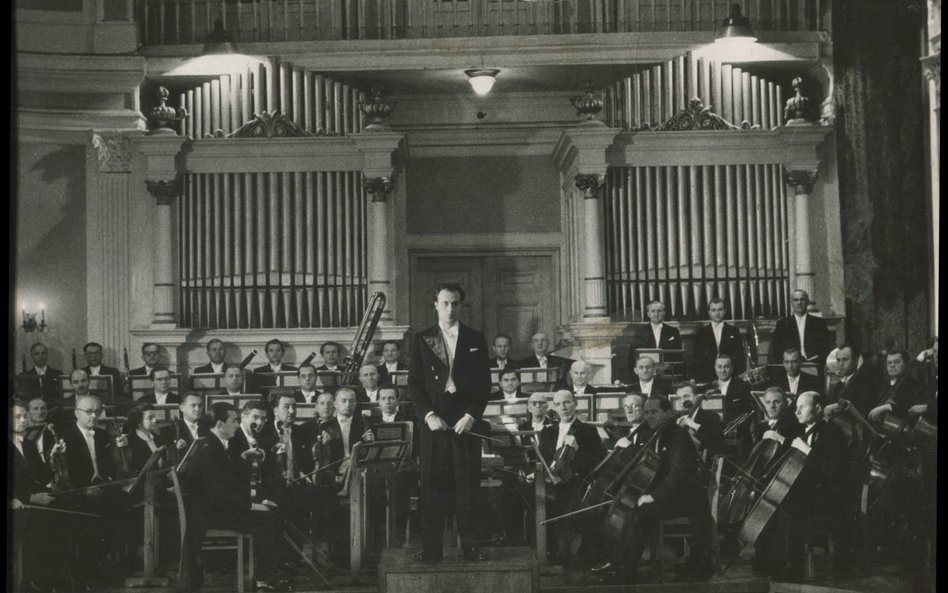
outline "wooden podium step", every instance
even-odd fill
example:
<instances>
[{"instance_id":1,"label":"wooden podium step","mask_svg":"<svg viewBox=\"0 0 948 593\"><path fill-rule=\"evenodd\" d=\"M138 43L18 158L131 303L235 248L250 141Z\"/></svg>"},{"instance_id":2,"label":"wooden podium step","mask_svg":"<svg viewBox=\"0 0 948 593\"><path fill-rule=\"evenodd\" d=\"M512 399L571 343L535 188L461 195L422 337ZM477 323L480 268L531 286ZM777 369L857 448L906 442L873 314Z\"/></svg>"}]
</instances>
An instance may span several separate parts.
<instances>
[{"instance_id":1,"label":"wooden podium step","mask_svg":"<svg viewBox=\"0 0 948 593\"><path fill-rule=\"evenodd\" d=\"M526 547L485 548L490 560L482 562L471 562L461 559L456 548L445 550L445 559L440 563L421 563L413 560L418 548L389 548L384 550L379 567L379 593L410 593L433 592L468 593L539 593L539 567L533 549Z\"/></svg>"}]
</instances>

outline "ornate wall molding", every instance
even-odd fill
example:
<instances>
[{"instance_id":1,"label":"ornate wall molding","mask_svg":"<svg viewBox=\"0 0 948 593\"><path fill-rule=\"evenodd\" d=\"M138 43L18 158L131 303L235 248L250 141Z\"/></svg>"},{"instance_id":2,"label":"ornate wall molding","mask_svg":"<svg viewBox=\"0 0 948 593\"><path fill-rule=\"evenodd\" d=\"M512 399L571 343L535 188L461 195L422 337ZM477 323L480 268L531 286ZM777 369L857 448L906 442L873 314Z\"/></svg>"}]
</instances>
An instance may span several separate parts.
<instances>
[{"instance_id":1,"label":"ornate wall molding","mask_svg":"<svg viewBox=\"0 0 948 593\"><path fill-rule=\"evenodd\" d=\"M718 130L735 130L760 129L757 125L752 126L749 122L743 121L740 126L732 124L703 105L699 98L692 98L685 109L678 112L658 127L657 131Z\"/></svg>"},{"instance_id":2,"label":"ornate wall molding","mask_svg":"<svg viewBox=\"0 0 948 593\"><path fill-rule=\"evenodd\" d=\"M816 180L817 174L817 170L792 170L788 169L784 171L784 182L789 185L795 188L798 193L811 194Z\"/></svg>"},{"instance_id":3,"label":"ornate wall molding","mask_svg":"<svg viewBox=\"0 0 948 593\"><path fill-rule=\"evenodd\" d=\"M93 133L92 138L92 146L95 151L99 172L131 172L131 138L123 134L103 134Z\"/></svg>"},{"instance_id":4,"label":"ornate wall molding","mask_svg":"<svg viewBox=\"0 0 948 593\"><path fill-rule=\"evenodd\" d=\"M364 191L369 194L373 203L386 202L388 195L394 191L395 187L395 183L393 178L385 176L370 178L364 178L363 183Z\"/></svg>"},{"instance_id":5,"label":"ornate wall molding","mask_svg":"<svg viewBox=\"0 0 948 593\"><path fill-rule=\"evenodd\" d=\"M301 127L294 121L287 116L282 114L278 111L257 113L255 119L245 124L227 136L229 138L262 138L295 137L334 135L328 134L322 129L317 130L316 134L312 134Z\"/></svg>"},{"instance_id":6,"label":"ornate wall molding","mask_svg":"<svg viewBox=\"0 0 948 593\"><path fill-rule=\"evenodd\" d=\"M595 199L597 196L597 190L604 184L604 176L597 174L590 174L578 173L574 179L574 183L577 189L583 191L586 199Z\"/></svg>"},{"instance_id":7,"label":"ornate wall molding","mask_svg":"<svg viewBox=\"0 0 948 593\"><path fill-rule=\"evenodd\" d=\"M174 177L176 178L165 180L145 180L146 188L150 195L154 197L158 206L166 206L173 205L176 198L180 195L181 187L181 177Z\"/></svg>"}]
</instances>

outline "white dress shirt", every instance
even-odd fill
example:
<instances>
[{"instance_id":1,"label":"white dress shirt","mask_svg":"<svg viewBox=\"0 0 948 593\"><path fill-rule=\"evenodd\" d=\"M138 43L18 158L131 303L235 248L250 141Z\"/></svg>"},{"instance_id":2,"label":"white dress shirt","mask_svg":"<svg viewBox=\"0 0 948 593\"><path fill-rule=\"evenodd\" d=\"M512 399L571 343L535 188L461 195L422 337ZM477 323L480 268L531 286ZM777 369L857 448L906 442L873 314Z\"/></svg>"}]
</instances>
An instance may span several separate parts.
<instances>
[{"instance_id":1,"label":"white dress shirt","mask_svg":"<svg viewBox=\"0 0 948 593\"><path fill-rule=\"evenodd\" d=\"M457 322L453 325L445 327L439 323L439 325L446 348L449 364L449 371L445 389L446 393L455 393L457 389L453 379L453 368L458 338L458 334L459 328Z\"/></svg>"},{"instance_id":2,"label":"white dress shirt","mask_svg":"<svg viewBox=\"0 0 948 593\"><path fill-rule=\"evenodd\" d=\"M25 457L25 454L23 448L23 443L24 437L21 435L15 435L13 440L16 447L20 454Z\"/></svg>"},{"instance_id":3,"label":"white dress shirt","mask_svg":"<svg viewBox=\"0 0 948 593\"><path fill-rule=\"evenodd\" d=\"M156 391L155 396L157 406L158 405L164 405L168 402L166 402L169 392L164 393L159 395Z\"/></svg>"},{"instance_id":4,"label":"white dress shirt","mask_svg":"<svg viewBox=\"0 0 948 593\"><path fill-rule=\"evenodd\" d=\"M663 322L657 325L651 324L651 328L654 338L656 348L660 348L660 341L661 331L663 327Z\"/></svg>"},{"instance_id":5,"label":"white dress shirt","mask_svg":"<svg viewBox=\"0 0 948 593\"><path fill-rule=\"evenodd\" d=\"M799 337L801 354L804 359L808 358L804 348L804 338L806 319L806 314L801 316L794 314L795 319Z\"/></svg>"},{"instance_id":6,"label":"white dress shirt","mask_svg":"<svg viewBox=\"0 0 948 593\"><path fill-rule=\"evenodd\" d=\"M396 421L396 417L397 411L396 412L390 415L382 414L382 420L387 423L394 422Z\"/></svg>"},{"instance_id":7,"label":"white dress shirt","mask_svg":"<svg viewBox=\"0 0 948 593\"><path fill-rule=\"evenodd\" d=\"M197 423L193 423L187 420L183 420L185 424L192 436L195 441L198 437L198 427Z\"/></svg>"},{"instance_id":8,"label":"white dress shirt","mask_svg":"<svg viewBox=\"0 0 948 593\"><path fill-rule=\"evenodd\" d=\"M556 445L555 449L557 450L561 448L568 433L572 425L576 418L568 422L560 422L558 426L558 436Z\"/></svg>"},{"instance_id":9,"label":"white dress shirt","mask_svg":"<svg viewBox=\"0 0 948 593\"><path fill-rule=\"evenodd\" d=\"M729 386L731 380L730 378L726 381L718 381L718 388L722 395L727 395L727 390Z\"/></svg>"},{"instance_id":10,"label":"white dress shirt","mask_svg":"<svg viewBox=\"0 0 948 593\"><path fill-rule=\"evenodd\" d=\"M538 364L540 368L547 368L548 363L548 359L545 355L537 356L538 360Z\"/></svg>"},{"instance_id":11,"label":"white dress shirt","mask_svg":"<svg viewBox=\"0 0 948 593\"><path fill-rule=\"evenodd\" d=\"M346 458L350 456L350 436L352 424L352 417L347 417L337 416L337 420L340 426Z\"/></svg>"},{"instance_id":12,"label":"white dress shirt","mask_svg":"<svg viewBox=\"0 0 948 593\"><path fill-rule=\"evenodd\" d=\"M316 399L318 397L319 393L315 391L309 392L301 392L303 396L306 403L313 403Z\"/></svg>"},{"instance_id":13,"label":"white dress shirt","mask_svg":"<svg viewBox=\"0 0 948 593\"><path fill-rule=\"evenodd\" d=\"M720 346L722 337L723 327L723 322L716 322L711 321L711 327L715 341L716 349L720 350Z\"/></svg>"},{"instance_id":14,"label":"white dress shirt","mask_svg":"<svg viewBox=\"0 0 948 593\"><path fill-rule=\"evenodd\" d=\"M518 398L518 394L516 392L512 393L503 392L504 399L507 400L513 400Z\"/></svg>"},{"instance_id":15,"label":"white dress shirt","mask_svg":"<svg viewBox=\"0 0 948 593\"><path fill-rule=\"evenodd\" d=\"M378 387L374 390L370 391L366 388L366 395L370 401L374 402L378 401Z\"/></svg>"},{"instance_id":16,"label":"white dress shirt","mask_svg":"<svg viewBox=\"0 0 948 593\"><path fill-rule=\"evenodd\" d=\"M654 378L646 383L640 379L640 391L643 395L648 396L650 395L652 388L654 384Z\"/></svg>"},{"instance_id":17,"label":"white dress shirt","mask_svg":"<svg viewBox=\"0 0 948 593\"><path fill-rule=\"evenodd\" d=\"M393 363L385 363L385 367L387 371L390 375L395 372L398 371L398 363L397 361Z\"/></svg>"},{"instance_id":18,"label":"white dress shirt","mask_svg":"<svg viewBox=\"0 0 948 593\"><path fill-rule=\"evenodd\" d=\"M83 436L90 454L94 471L93 474L93 478L99 477L97 478L103 479L99 472L95 447L94 433L94 429L86 429L82 427L78 427Z\"/></svg>"},{"instance_id":19,"label":"white dress shirt","mask_svg":"<svg viewBox=\"0 0 948 593\"><path fill-rule=\"evenodd\" d=\"M798 394L798 390L800 375L798 375L795 377L790 377L789 375L787 376L788 382L788 388L789 392L794 394Z\"/></svg>"},{"instance_id":20,"label":"white dress shirt","mask_svg":"<svg viewBox=\"0 0 948 593\"><path fill-rule=\"evenodd\" d=\"M212 371L215 374L223 374L224 370L224 364L223 362L219 364L211 363Z\"/></svg>"},{"instance_id":21,"label":"white dress shirt","mask_svg":"<svg viewBox=\"0 0 948 593\"><path fill-rule=\"evenodd\" d=\"M100 375L101 366L102 365L94 367L90 367L90 376L96 375Z\"/></svg>"}]
</instances>

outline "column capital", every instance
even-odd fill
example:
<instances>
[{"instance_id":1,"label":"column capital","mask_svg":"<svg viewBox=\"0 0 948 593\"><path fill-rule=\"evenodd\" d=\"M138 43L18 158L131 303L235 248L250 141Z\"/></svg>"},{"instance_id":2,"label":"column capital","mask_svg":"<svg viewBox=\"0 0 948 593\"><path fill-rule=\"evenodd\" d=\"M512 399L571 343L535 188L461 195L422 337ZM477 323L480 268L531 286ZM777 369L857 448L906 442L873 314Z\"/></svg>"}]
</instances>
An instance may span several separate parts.
<instances>
[{"instance_id":1,"label":"column capital","mask_svg":"<svg viewBox=\"0 0 948 593\"><path fill-rule=\"evenodd\" d=\"M99 173L116 172L131 172L131 148L132 138L127 134L117 133L93 132L91 139L91 144L95 152Z\"/></svg>"},{"instance_id":2,"label":"column capital","mask_svg":"<svg viewBox=\"0 0 948 593\"><path fill-rule=\"evenodd\" d=\"M604 175L600 175L595 173L577 173L574 178L574 183L576 188L584 192L585 199L598 199L598 189L604 184Z\"/></svg>"},{"instance_id":3,"label":"column capital","mask_svg":"<svg viewBox=\"0 0 948 593\"><path fill-rule=\"evenodd\" d=\"M604 178L608 165L606 155L607 151L612 145L620 130L602 125L591 125L581 124L563 131L554 151L554 159L559 169L568 180L575 180L578 175L590 175Z\"/></svg>"},{"instance_id":4,"label":"column capital","mask_svg":"<svg viewBox=\"0 0 948 593\"><path fill-rule=\"evenodd\" d=\"M788 185L793 187L798 194L811 194L817 177L817 170L815 169L785 169L783 174L784 182Z\"/></svg>"},{"instance_id":5,"label":"column capital","mask_svg":"<svg viewBox=\"0 0 948 593\"><path fill-rule=\"evenodd\" d=\"M384 176L378 177L365 177L363 180L363 187L365 192L369 194L373 203L383 203L387 201L387 196L395 190L395 182L392 177Z\"/></svg>"},{"instance_id":6,"label":"column capital","mask_svg":"<svg viewBox=\"0 0 948 593\"><path fill-rule=\"evenodd\" d=\"M940 51L920 58L924 75L926 79L934 82L935 86L936 108L940 108Z\"/></svg>"},{"instance_id":7,"label":"column capital","mask_svg":"<svg viewBox=\"0 0 948 593\"><path fill-rule=\"evenodd\" d=\"M156 180L146 179L145 183L147 191L155 198L157 206L168 206L173 205L175 199L179 196L181 188L181 177L175 177L171 179Z\"/></svg>"},{"instance_id":8,"label":"column capital","mask_svg":"<svg viewBox=\"0 0 948 593\"><path fill-rule=\"evenodd\" d=\"M348 136L362 155L363 165L363 173L366 178L386 177L393 178L395 171L400 167L400 155L403 149L405 138L404 134L379 130L368 133L355 134Z\"/></svg>"}]
</instances>

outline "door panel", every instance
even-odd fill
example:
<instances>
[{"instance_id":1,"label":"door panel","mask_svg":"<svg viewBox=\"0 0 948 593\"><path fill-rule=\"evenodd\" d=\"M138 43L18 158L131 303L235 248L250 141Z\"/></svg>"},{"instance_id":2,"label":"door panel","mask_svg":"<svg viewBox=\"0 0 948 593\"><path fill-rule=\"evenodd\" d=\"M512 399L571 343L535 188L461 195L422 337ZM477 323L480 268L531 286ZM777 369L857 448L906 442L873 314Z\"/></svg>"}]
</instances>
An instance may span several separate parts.
<instances>
[{"instance_id":1,"label":"door panel","mask_svg":"<svg viewBox=\"0 0 948 593\"><path fill-rule=\"evenodd\" d=\"M556 293L553 277L553 256L487 255L483 256L419 256L412 277L411 327L416 331L437 322L432 303L432 289L441 281L460 283L466 292L465 306L460 317L464 323L484 332L489 342L498 333L508 333L512 338L511 358L521 358L531 353L530 338L538 331L551 332L558 323L555 316Z\"/></svg>"}]
</instances>

